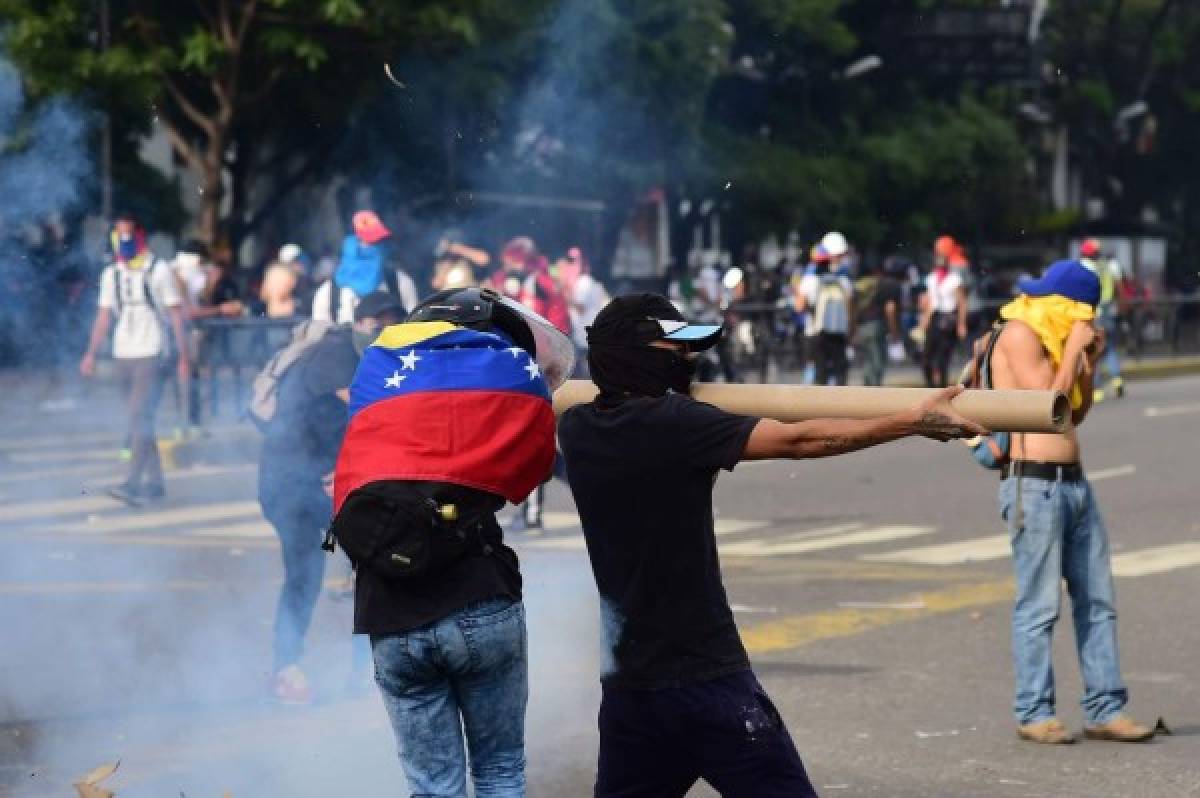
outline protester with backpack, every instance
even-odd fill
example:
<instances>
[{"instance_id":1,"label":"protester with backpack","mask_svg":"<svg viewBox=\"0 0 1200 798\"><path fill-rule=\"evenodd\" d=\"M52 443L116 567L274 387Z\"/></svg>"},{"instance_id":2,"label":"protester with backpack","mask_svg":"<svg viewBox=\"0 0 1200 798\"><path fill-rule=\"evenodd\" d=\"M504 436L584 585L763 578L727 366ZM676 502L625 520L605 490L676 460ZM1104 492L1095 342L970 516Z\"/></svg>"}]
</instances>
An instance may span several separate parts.
<instances>
[{"instance_id":1,"label":"protester with backpack","mask_svg":"<svg viewBox=\"0 0 1200 798\"><path fill-rule=\"evenodd\" d=\"M415 283L409 275L389 261L387 242L393 235L374 211L360 210L354 214L352 220L353 232L344 238L339 259L333 276L318 287L313 296L311 317L316 320L329 321L340 324L350 323L354 317L354 309L361 298L375 291L386 291L397 297L407 313L418 303L418 294Z\"/></svg>"},{"instance_id":2,"label":"protester with backpack","mask_svg":"<svg viewBox=\"0 0 1200 798\"><path fill-rule=\"evenodd\" d=\"M476 795L496 798L525 795L524 719L528 693L527 643L518 562L494 516L506 500L518 504L549 475L555 456L555 422L550 393L570 375L575 348L567 337L517 303L489 290L467 288L438 292L412 312L407 323L389 327L367 351L350 388L350 422L336 467L332 535L356 566L355 632L371 635L377 680L397 739L400 757L412 795L465 796L468 756Z\"/></svg>"},{"instance_id":3,"label":"protester with backpack","mask_svg":"<svg viewBox=\"0 0 1200 798\"><path fill-rule=\"evenodd\" d=\"M354 325L324 326L290 346L290 354L267 371L274 379L270 410L265 409L260 374L252 410L264 433L258 480L258 497L264 516L273 526L281 544L284 574L274 625L274 659L272 693L283 704L306 704L312 702L312 689L300 663L304 640L322 584L326 560L320 544L332 513L330 494L332 473L347 421L347 392L362 353L382 328L403 320L405 314L396 296L383 292L370 293L356 305Z\"/></svg>"},{"instance_id":4,"label":"protester with backpack","mask_svg":"<svg viewBox=\"0 0 1200 798\"><path fill-rule=\"evenodd\" d=\"M811 349L815 366L814 379L816 385L827 385L832 380L835 385L846 385L848 381L849 362L847 355L848 343L854 331L853 300L853 286L848 278L837 273L841 262L848 252L847 242L840 233L829 233L821 240L821 251L827 256L815 262L815 271L802 277L797 294L797 312L806 314L806 334L812 342Z\"/></svg>"},{"instance_id":5,"label":"protester with backpack","mask_svg":"<svg viewBox=\"0 0 1200 798\"><path fill-rule=\"evenodd\" d=\"M80 373L86 378L95 374L96 357L113 324L112 353L128 403L130 463L125 481L108 490L109 496L132 506L140 506L144 501L161 499L166 493L155 431L155 418L163 384L163 361L173 355L180 380L186 380L190 370L178 285L168 265L157 260L146 245L144 232L130 216L117 219L110 237L112 262L102 271L97 312L86 351L80 363Z\"/></svg>"}]
</instances>

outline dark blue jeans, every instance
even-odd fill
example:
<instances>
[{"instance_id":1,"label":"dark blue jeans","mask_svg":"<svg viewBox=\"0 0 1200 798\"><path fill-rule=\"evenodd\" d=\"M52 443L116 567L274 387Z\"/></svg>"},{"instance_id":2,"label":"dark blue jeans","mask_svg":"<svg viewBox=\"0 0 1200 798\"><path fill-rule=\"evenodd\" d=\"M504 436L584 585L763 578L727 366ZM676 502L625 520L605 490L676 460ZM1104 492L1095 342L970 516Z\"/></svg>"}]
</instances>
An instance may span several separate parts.
<instances>
[{"instance_id":1,"label":"dark blue jeans","mask_svg":"<svg viewBox=\"0 0 1200 798\"><path fill-rule=\"evenodd\" d=\"M260 502L265 516L274 528L280 541L284 568L284 579L277 606L274 631L274 666L276 671L300 661L304 642L322 587L327 553L320 547L330 518L331 503L317 487L315 492L300 485L267 482L260 485ZM260 473L260 483L265 478Z\"/></svg>"},{"instance_id":2,"label":"dark blue jeans","mask_svg":"<svg viewBox=\"0 0 1200 798\"><path fill-rule=\"evenodd\" d=\"M371 636L375 673L397 739L399 754L412 798L467 798L465 735L476 798L523 798L525 791L524 721L528 696L527 641L523 603L496 599L473 604L431 625L399 635Z\"/></svg>"},{"instance_id":3,"label":"dark blue jeans","mask_svg":"<svg viewBox=\"0 0 1200 798\"><path fill-rule=\"evenodd\" d=\"M599 717L600 743L598 775L594 793L597 798L682 798L698 779L703 779L726 798L804 798L816 795L798 753L780 715L750 669L692 685L652 690L635 690L604 687Z\"/></svg>"}]
</instances>

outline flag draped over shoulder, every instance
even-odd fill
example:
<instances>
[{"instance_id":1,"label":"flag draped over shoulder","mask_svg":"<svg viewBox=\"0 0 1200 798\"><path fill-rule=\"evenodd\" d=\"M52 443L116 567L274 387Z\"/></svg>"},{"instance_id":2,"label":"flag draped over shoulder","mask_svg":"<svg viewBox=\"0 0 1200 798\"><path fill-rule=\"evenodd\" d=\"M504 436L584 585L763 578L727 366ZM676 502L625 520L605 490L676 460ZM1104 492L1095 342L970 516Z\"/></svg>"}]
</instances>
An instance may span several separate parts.
<instances>
[{"instance_id":1,"label":"flag draped over shoulder","mask_svg":"<svg viewBox=\"0 0 1200 798\"><path fill-rule=\"evenodd\" d=\"M439 321L398 324L388 327L365 352L350 388L350 420L335 469L334 490L335 513L353 490L381 479L445 482L487 491L518 504L549 475L555 455L555 423L549 391L532 356L503 337Z\"/></svg>"}]
</instances>

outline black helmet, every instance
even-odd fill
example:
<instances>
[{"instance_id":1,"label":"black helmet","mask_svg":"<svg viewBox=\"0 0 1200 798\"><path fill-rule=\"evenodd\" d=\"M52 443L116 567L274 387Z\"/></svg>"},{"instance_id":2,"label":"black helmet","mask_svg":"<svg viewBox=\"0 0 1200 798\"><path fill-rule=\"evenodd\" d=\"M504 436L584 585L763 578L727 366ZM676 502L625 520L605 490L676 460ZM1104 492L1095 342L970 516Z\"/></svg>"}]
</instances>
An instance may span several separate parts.
<instances>
[{"instance_id":1,"label":"black helmet","mask_svg":"<svg viewBox=\"0 0 1200 798\"><path fill-rule=\"evenodd\" d=\"M445 321L482 331L500 331L532 356L536 357L537 351L534 335L529 326L519 313L508 307L493 290L470 287L463 287L437 292L415 307L406 320L410 322L431 321Z\"/></svg>"}]
</instances>

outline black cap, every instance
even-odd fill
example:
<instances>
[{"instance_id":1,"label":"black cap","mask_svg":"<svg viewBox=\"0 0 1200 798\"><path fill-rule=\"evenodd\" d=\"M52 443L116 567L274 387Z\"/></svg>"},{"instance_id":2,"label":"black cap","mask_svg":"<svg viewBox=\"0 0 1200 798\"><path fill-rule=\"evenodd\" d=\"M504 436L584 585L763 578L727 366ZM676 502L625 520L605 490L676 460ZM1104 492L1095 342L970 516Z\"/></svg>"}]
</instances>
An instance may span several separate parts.
<instances>
[{"instance_id":1,"label":"black cap","mask_svg":"<svg viewBox=\"0 0 1200 798\"><path fill-rule=\"evenodd\" d=\"M407 314L398 298L389 292L377 291L364 296L355 308L354 315L355 321L360 321L366 318L378 318L382 316L391 316L399 321L404 319Z\"/></svg>"},{"instance_id":2,"label":"black cap","mask_svg":"<svg viewBox=\"0 0 1200 798\"><path fill-rule=\"evenodd\" d=\"M590 346L631 346L644 345L660 340L682 343L691 351L696 352L710 348L718 342L722 332L722 324L690 324L676 307L664 296L651 293L618 296L602 309L587 331L587 338Z\"/></svg>"}]
</instances>

